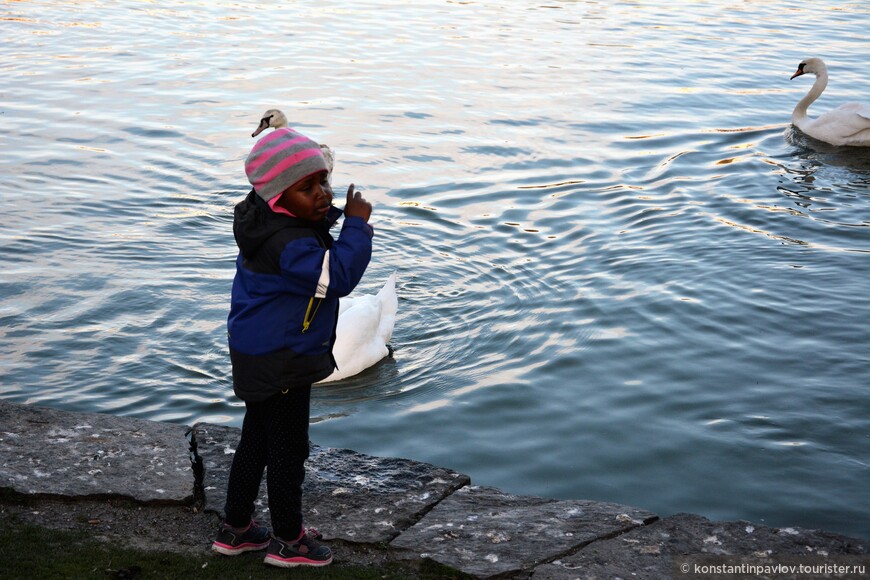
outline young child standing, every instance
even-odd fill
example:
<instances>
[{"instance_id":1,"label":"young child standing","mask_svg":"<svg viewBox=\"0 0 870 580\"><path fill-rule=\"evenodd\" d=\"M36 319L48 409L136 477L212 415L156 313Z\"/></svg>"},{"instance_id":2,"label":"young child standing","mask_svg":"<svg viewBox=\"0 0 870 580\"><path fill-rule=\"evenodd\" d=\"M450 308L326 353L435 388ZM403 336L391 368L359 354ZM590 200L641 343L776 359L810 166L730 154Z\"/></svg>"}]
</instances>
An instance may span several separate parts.
<instances>
[{"instance_id":1,"label":"young child standing","mask_svg":"<svg viewBox=\"0 0 870 580\"><path fill-rule=\"evenodd\" d=\"M291 129L280 128L257 141L244 165L253 190L235 208L233 231L239 249L228 320L228 333L235 394L246 403L241 436L230 470L224 520L212 549L227 556L267 548L264 563L282 567L327 565L332 561L332 550L318 543L319 535L303 527L302 487L309 450L308 434L311 384L328 376L336 366L332 355L338 312L338 298L349 294L362 278L371 256L373 231L368 223L373 207L349 186L344 212L332 206L333 192L327 180L328 167L318 144ZM265 468L273 535L251 518ZM343 212L344 222L337 240L328 232Z\"/></svg>"}]
</instances>

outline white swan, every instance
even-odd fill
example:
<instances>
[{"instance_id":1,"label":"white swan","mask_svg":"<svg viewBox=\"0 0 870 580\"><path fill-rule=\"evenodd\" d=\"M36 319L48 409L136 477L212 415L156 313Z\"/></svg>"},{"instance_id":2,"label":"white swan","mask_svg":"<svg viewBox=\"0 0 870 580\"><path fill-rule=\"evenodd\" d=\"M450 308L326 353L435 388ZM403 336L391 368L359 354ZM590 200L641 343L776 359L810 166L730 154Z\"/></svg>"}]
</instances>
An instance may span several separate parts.
<instances>
[{"instance_id":1,"label":"white swan","mask_svg":"<svg viewBox=\"0 0 870 580\"><path fill-rule=\"evenodd\" d=\"M269 109L263 113L257 129L252 133L251 137L255 137L268 128L281 128L288 127L288 121L284 113L278 109ZM328 171L327 178L331 185L331 179L334 166L334 152L326 145L320 144L321 149L327 163Z\"/></svg>"},{"instance_id":2,"label":"white swan","mask_svg":"<svg viewBox=\"0 0 870 580\"><path fill-rule=\"evenodd\" d=\"M801 62L791 79L806 74L814 74L816 79L812 87L805 97L798 102L792 114L792 124L809 136L836 146L870 146L870 105L856 102L847 103L814 119L807 116L807 109L825 90L828 80L827 67L821 58L810 58Z\"/></svg>"},{"instance_id":3,"label":"white swan","mask_svg":"<svg viewBox=\"0 0 870 580\"><path fill-rule=\"evenodd\" d=\"M394 271L389 277L381 290L375 295L362 295L355 297L340 298L338 323L336 331L337 338L333 350L337 368L330 376L316 384L337 381L354 375L375 364L390 353L387 344L392 336L398 305L396 290L396 274Z\"/></svg>"}]
</instances>

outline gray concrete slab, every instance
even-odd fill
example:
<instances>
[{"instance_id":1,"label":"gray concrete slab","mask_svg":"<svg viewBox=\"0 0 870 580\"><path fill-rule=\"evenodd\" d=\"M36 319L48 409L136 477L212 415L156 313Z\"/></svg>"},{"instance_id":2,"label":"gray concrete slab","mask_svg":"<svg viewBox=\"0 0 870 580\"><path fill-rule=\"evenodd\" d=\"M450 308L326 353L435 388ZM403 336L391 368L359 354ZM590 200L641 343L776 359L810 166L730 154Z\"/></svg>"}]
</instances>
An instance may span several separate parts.
<instances>
[{"instance_id":1,"label":"gray concrete slab","mask_svg":"<svg viewBox=\"0 0 870 580\"><path fill-rule=\"evenodd\" d=\"M391 542L391 546L409 550L466 573L483 578L508 575L531 569L539 563L554 559L590 542L621 533L655 520L657 516L651 512L617 504L578 500L558 500L529 496L515 496L494 488L470 486L459 490L439 504L418 523Z\"/></svg>"},{"instance_id":2,"label":"gray concrete slab","mask_svg":"<svg viewBox=\"0 0 870 580\"><path fill-rule=\"evenodd\" d=\"M792 528L777 529L742 521L714 522L697 515L679 514L630 531L623 535L591 544L573 554L537 568L532 576L533 580L562 580L619 578L646 579L715 577L696 573L694 567L680 568L697 562L718 563L730 562L781 563L798 562L791 557L802 559L804 563L845 560L861 556L870 570L870 542L841 536L832 533ZM746 559L724 560L720 558L743 555ZM797 578L824 577L820 575L804 574ZM792 576L777 574L775 578L782 580ZM762 578L770 576L749 574L744 576ZM729 577L745 577L733 574Z\"/></svg>"},{"instance_id":3,"label":"gray concrete slab","mask_svg":"<svg viewBox=\"0 0 870 580\"><path fill-rule=\"evenodd\" d=\"M94 413L75 413L43 407L15 404L0 400L0 488L27 496L60 496L72 498L117 496L145 503L191 503L194 487L188 444L185 436L188 426Z\"/></svg>"},{"instance_id":4,"label":"gray concrete slab","mask_svg":"<svg viewBox=\"0 0 870 580\"><path fill-rule=\"evenodd\" d=\"M319 528L326 540L337 539L361 543L387 542L415 523L426 512L445 497L469 482L468 476L428 464L404 459L375 457L344 449L325 448L312 444L307 469L303 499L306 524ZM205 508L222 514L225 499L227 479L240 432L237 428L208 424L196 424L192 430L199 456L203 459L204 473ZM264 476L255 517L265 524L269 522L267 489Z\"/></svg>"}]
</instances>

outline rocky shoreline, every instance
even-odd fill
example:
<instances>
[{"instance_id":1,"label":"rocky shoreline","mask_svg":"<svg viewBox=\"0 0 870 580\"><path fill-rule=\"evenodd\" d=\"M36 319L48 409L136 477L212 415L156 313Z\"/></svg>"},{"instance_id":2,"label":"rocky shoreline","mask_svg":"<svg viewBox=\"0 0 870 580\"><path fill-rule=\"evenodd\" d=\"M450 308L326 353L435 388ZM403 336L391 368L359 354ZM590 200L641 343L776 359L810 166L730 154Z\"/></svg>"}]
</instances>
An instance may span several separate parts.
<instances>
[{"instance_id":1,"label":"rocky shoreline","mask_svg":"<svg viewBox=\"0 0 870 580\"><path fill-rule=\"evenodd\" d=\"M643 509L611 503L511 495L497 489L474 486L467 475L407 459L373 457L345 449L325 448L312 444L305 487L306 523L318 528L335 549L337 560L375 567L389 560L413 564L427 558L474 577L554 579L595 578L697 578L713 564L756 563L843 564L865 566L850 575L779 575L757 577L793 577L870 578L870 541L818 530L774 528L742 521L714 522L690 513L663 518ZM220 518L227 474L239 433L237 428L204 423L188 426L92 413L77 413L0 401L0 516L65 529L86 528L99 537L121 540L132 547L207 553ZM259 503L257 519L269 523L267 503ZM173 529L178 537L166 537L166 529Z\"/></svg>"}]
</instances>

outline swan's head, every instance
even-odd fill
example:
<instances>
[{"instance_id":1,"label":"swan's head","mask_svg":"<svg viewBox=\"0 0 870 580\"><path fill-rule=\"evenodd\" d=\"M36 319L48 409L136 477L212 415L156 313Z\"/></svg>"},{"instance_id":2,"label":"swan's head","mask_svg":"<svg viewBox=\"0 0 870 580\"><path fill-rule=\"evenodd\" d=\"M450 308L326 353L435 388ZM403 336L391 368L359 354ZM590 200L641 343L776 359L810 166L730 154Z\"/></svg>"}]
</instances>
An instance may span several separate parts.
<instances>
[{"instance_id":1,"label":"swan's head","mask_svg":"<svg viewBox=\"0 0 870 580\"><path fill-rule=\"evenodd\" d=\"M827 71L826 66L822 59L818 58L810 58L803 60L798 66L798 70L790 77L793 79L804 74L813 74L818 76Z\"/></svg>"},{"instance_id":2,"label":"swan's head","mask_svg":"<svg viewBox=\"0 0 870 580\"><path fill-rule=\"evenodd\" d=\"M287 127L288 123L287 119L283 112L277 109L268 109L263 115L257 128L250 136L255 137L269 127L278 128Z\"/></svg>"}]
</instances>

